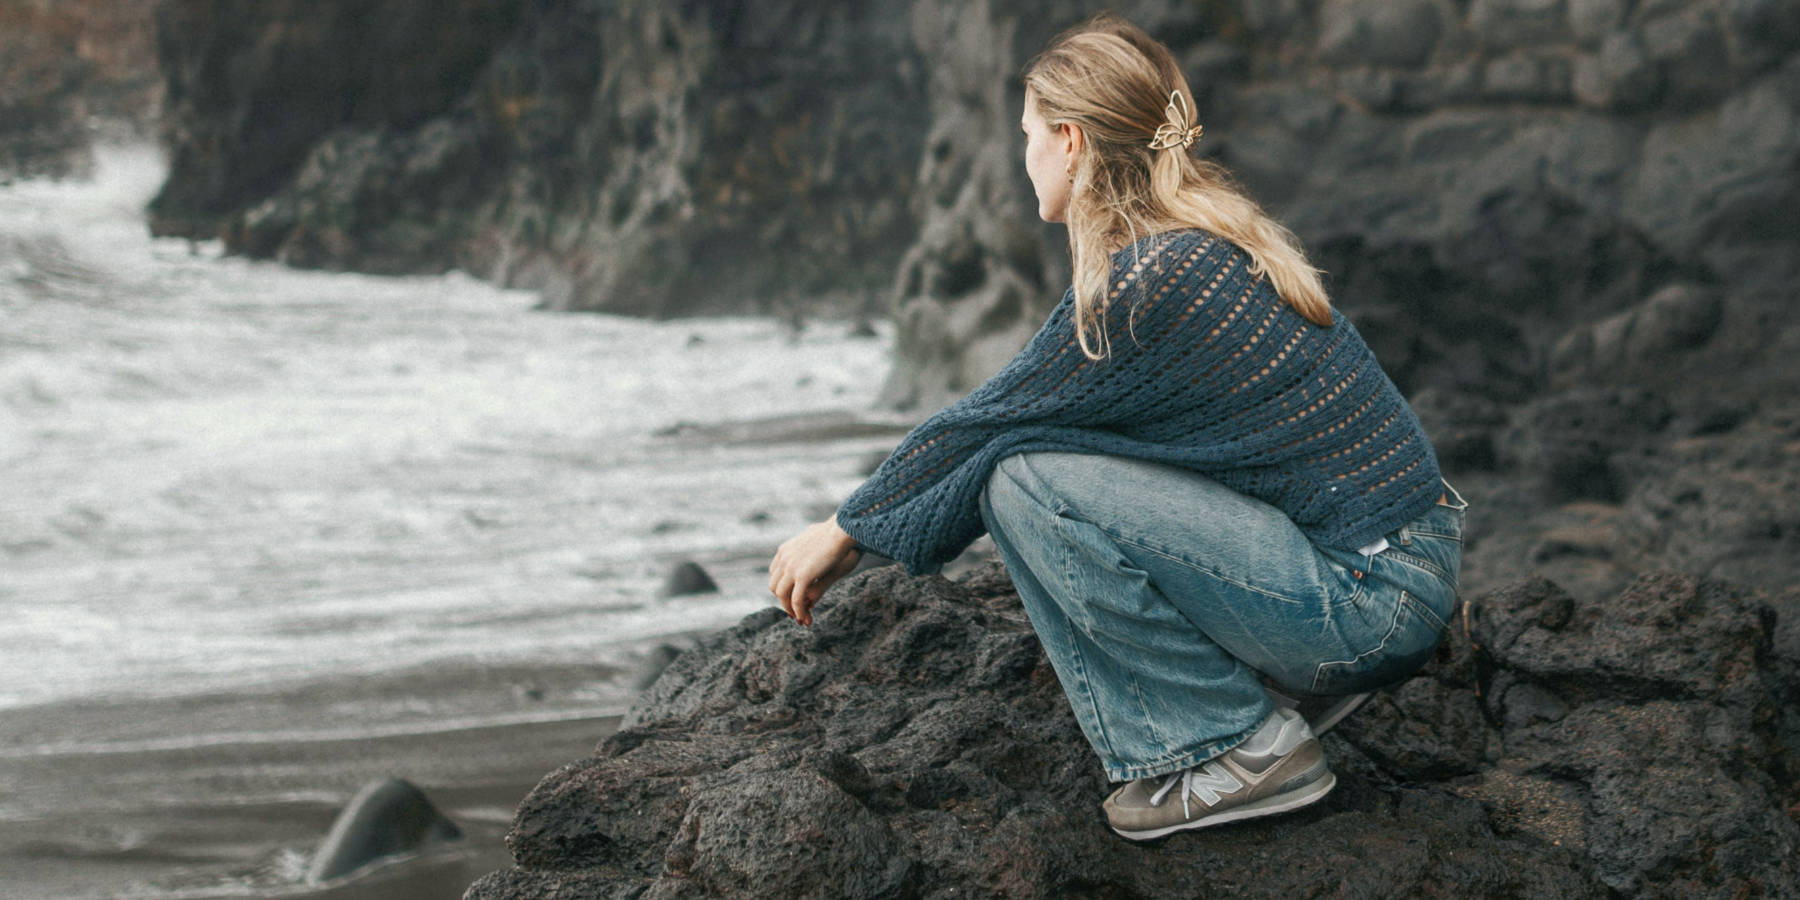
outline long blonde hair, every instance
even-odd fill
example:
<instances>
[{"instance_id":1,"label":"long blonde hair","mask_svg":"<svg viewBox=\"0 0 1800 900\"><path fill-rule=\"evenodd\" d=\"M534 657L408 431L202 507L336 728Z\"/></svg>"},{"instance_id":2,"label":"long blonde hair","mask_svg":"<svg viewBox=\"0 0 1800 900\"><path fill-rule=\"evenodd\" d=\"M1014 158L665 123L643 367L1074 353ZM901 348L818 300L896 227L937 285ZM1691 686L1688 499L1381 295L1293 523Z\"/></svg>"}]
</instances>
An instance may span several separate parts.
<instances>
[{"instance_id":1,"label":"long blonde hair","mask_svg":"<svg viewBox=\"0 0 1800 900\"><path fill-rule=\"evenodd\" d=\"M1223 166L1193 157L1182 145L1160 150L1150 148L1174 92L1180 92L1191 111L1193 94L1169 50L1139 28L1111 14L1102 14L1060 35L1025 68L1024 83L1047 127L1076 125L1085 137L1078 157L1065 218L1069 232L1078 342L1089 358L1107 356L1110 342L1104 328L1111 255L1142 236L1197 226L1232 242L1249 254L1251 275L1268 277L1279 296L1315 325L1330 326L1333 315L1317 269L1309 263L1295 234L1271 218L1236 186Z\"/></svg>"}]
</instances>

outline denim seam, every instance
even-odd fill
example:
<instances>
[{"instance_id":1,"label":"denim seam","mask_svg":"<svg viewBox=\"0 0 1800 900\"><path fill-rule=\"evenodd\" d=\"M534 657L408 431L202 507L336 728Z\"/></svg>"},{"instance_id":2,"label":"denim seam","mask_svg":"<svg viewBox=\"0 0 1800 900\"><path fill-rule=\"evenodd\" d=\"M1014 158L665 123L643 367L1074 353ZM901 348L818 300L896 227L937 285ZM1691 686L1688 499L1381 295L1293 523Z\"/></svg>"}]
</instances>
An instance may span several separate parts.
<instances>
[{"instance_id":1,"label":"denim seam","mask_svg":"<svg viewBox=\"0 0 1800 900\"><path fill-rule=\"evenodd\" d=\"M1132 694L1138 705L1143 722L1152 739L1159 745L1166 746L1170 743L1168 738L1157 725L1157 717L1152 714L1145 699L1139 682L1134 673L1129 672L1123 673L1130 684Z\"/></svg>"},{"instance_id":2,"label":"denim seam","mask_svg":"<svg viewBox=\"0 0 1800 900\"><path fill-rule=\"evenodd\" d=\"M1074 636L1079 630L1071 618L1065 615L1065 623L1068 627L1071 636L1070 645L1070 659L1076 670L1075 679L1092 715L1099 741L1103 743L1105 755L1116 758L1117 754L1092 690L1088 686L1088 667L1079 642L1074 640Z\"/></svg>"},{"instance_id":3,"label":"denim seam","mask_svg":"<svg viewBox=\"0 0 1800 900\"><path fill-rule=\"evenodd\" d=\"M1168 746L1168 739L1156 725L1156 716L1150 715L1150 706L1143 697L1143 691L1136 678L1129 670L1122 674L1130 685L1130 695L1138 704L1138 712L1155 742ZM1066 502L1059 499L1048 506L1053 512L1053 528L1062 529L1064 522L1078 522L1099 531L1104 535L1112 536L1107 530L1082 518L1072 516L1073 511ZM1100 713L1100 704L1094 700L1094 691L1087 691L1087 702L1094 710L1094 721L1107 741L1107 750L1114 758L1118 758L1118 749L1112 745L1112 738ZM1075 560L1065 554L1062 563L1062 581L1068 585L1075 583ZM1075 622L1074 618L1069 616L1069 628L1080 631L1092 642L1095 636L1087 633L1087 629ZM1064 539L1063 545L1073 545L1073 540ZM1084 672L1082 676L1083 681L1088 674Z\"/></svg>"},{"instance_id":4,"label":"denim seam","mask_svg":"<svg viewBox=\"0 0 1800 900\"><path fill-rule=\"evenodd\" d=\"M1065 612L1063 616L1070 633L1070 646L1072 660L1078 669L1077 679L1092 714L1098 739L1105 744L1104 751L1107 756L1117 758L1117 751L1097 702L1094 692L1089 686L1088 664L1076 634L1084 635L1093 640L1088 631ZM1075 584L1073 558L1067 553L1063 553L1064 585ZM1045 505L1053 511L1052 527L1060 529L1062 502ZM1064 547L1071 546L1070 542L1066 539L1061 542Z\"/></svg>"},{"instance_id":5,"label":"denim seam","mask_svg":"<svg viewBox=\"0 0 1800 900\"><path fill-rule=\"evenodd\" d=\"M1402 553L1396 550L1391 550L1381 555L1390 560L1417 568L1443 579L1449 579L1448 573L1441 567L1427 559L1412 554Z\"/></svg>"},{"instance_id":6,"label":"denim seam","mask_svg":"<svg viewBox=\"0 0 1800 900\"><path fill-rule=\"evenodd\" d=\"M1433 624L1440 635L1448 631L1448 624L1425 603L1410 592L1402 590L1401 595L1401 601L1402 605L1408 605L1425 618L1427 622Z\"/></svg>"},{"instance_id":7,"label":"denim seam","mask_svg":"<svg viewBox=\"0 0 1800 900\"><path fill-rule=\"evenodd\" d=\"M1414 528L1411 532L1412 537L1433 537L1442 539L1451 540L1462 543L1462 537L1458 534L1443 533Z\"/></svg>"},{"instance_id":8,"label":"denim seam","mask_svg":"<svg viewBox=\"0 0 1800 900\"><path fill-rule=\"evenodd\" d=\"M1396 602L1394 615L1389 628L1380 643L1375 647L1363 652L1348 660L1334 661L1322 663L1316 668L1312 685L1312 693L1318 693L1320 678L1327 669L1352 665L1372 655L1382 652L1399 630L1402 612L1407 607L1405 602L1410 593L1402 590L1400 599Z\"/></svg>"}]
</instances>

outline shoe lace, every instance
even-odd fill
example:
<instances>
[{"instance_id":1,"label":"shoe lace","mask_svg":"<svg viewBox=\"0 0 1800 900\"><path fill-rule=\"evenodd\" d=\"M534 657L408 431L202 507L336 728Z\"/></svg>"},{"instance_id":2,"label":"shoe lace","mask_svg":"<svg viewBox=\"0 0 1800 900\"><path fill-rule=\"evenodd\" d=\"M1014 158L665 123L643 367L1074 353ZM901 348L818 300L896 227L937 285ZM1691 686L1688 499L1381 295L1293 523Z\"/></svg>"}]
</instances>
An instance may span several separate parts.
<instances>
[{"instance_id":1,"label":"shoe lace","mask_svg":"<svg viewBox=\"0 0 1800 900\"><path fill-rule=\"evenodd\" d=\"M1190 794L1191 780L1198 768L1191 768L1169 776L1158 790L1151 795L1150 800L1151 806L1160 806L1172 787L1179 782L1181 786L1181 795L1184 819L1191 817L1188 798Z\"/></svg>"}]
</instances>

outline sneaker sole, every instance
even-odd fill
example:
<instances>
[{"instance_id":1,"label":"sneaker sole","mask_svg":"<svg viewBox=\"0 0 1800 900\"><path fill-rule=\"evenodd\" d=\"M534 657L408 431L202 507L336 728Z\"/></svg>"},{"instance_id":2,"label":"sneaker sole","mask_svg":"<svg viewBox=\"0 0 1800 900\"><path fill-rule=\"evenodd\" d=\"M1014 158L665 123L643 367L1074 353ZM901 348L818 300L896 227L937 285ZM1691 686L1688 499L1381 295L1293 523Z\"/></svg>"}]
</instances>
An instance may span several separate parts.
<instances>
[{"instance_id":1,"label":"sneaker sole","mask_svg":"<svg viewBox=\"0 0 1800 900\"><path fill-rule=\"evenodd\" d=\"M1323 798L1335 787L1336 779L1334 773L1327 772L1325 776L1304 786L1298 790L1273 796L1210 816L1166 827L1141 831L1129 831L1112 828L1120 836L1136 841L1150 840L1180 831L1197 829L1292 811L1312 804Z\"/></svg>"}]
</instances>

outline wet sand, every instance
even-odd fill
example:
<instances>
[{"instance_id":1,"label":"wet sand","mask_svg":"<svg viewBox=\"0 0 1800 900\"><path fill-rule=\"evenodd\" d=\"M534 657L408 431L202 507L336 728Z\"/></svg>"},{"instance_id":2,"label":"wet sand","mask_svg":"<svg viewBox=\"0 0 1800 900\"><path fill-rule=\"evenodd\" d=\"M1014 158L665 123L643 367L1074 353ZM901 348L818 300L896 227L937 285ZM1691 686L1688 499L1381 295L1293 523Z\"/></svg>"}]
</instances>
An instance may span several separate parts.
<instances>
[{"instance_id":1,"label":"wet sand","mask_svg":"<svg viewBox=\"0 0 1800 900\"><path fill-rule=\"evenodd\" d=\"M219 243L150 239L141 214L165 171L155 147L97 148L93 182L0 184L0 610L0 898L127 896L458 896L468 879L506 863L499 841L517 801L543 773L586 754L628 706L636 667L656 645L766 607L766 564L773 547L853 490L870 453L892 446L906 424L867 414L892 336L855 337L848 323L814 322L801 329L749 317L659 322L535 311L538 298L453 274L399 278L295 270L223 256ZM397 866L326 893L300 883L310 855L343 804L368 780L392 776L416 782L471 834L460 851ZM713 596L662 598L658 586L681 560L700 563L721 587Z\"/></svg>"},{"instance_id":2,"label":"wet sand","mask_svg":"<svg viewBox=\"0 0 1800 900\"><path fill-rule=\"evenodd\" d=\"M616 671L603 667L491 668L472 666L218 696L143 701L121 700L8 711L0 723L0 861L8 897L205 897L456 898L472 879L510 863L502 842L516 804L545 773L587 754L619 724L616 711L598 712L597 695ZM415 782L467 835L461 843L322 886L303 884L304 869L345 802L367 781L393 776ZM342 727L317 727L335 708L342 709Z\"/></svg>"}]
</instances>

